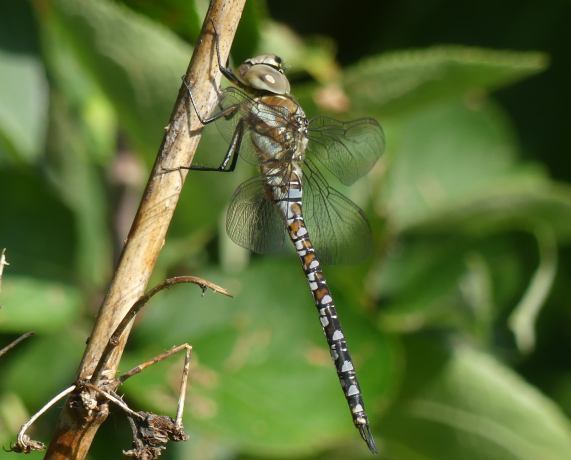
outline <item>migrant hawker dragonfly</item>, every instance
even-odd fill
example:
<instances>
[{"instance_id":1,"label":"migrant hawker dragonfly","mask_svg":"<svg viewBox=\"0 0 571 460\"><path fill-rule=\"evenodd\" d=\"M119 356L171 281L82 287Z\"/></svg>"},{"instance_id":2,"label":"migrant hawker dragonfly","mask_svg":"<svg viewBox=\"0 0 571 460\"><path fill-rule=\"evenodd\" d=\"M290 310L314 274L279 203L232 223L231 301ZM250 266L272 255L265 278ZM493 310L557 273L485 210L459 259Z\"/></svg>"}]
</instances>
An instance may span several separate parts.
<instances>
[{"instance_id":1,"label":"migrant hawker dragonfly","mask_svg":"<svg viewBox=\"0 0 571 460\"><path fill-rule=\"evenodd\" d=\"M236 73L222 64L216 35L217 62L223 75L234 85L221 91L217 109L208 117L201 116L196 107L191 87L187 85L190 101L203 126L218 121L231 125L230 145L219 167L191 166L193 170L229 172L234 170L239 156L257 166L259 174L243 183L235 192L228 209L226 227L229 237L237 244L258 253L265 253L279 250L287 239L291 240L299 257L313 297L342 389L349 406L354 423L371 451L376 452L375 442L371 432L357 376L339 320L334 302L321 266L321 261L342 262L364 258L370 250L370 230L364 214L353 202L330 186L322 172L326 170L343 184L350 185L369 171L384 151L384 134L379 124L372 117L343 122L321 116L309 120L290 92L290 84L284 73L282 61L278 56L267 54L248 59L241 64Z\"/></svg>"}]
</instances>

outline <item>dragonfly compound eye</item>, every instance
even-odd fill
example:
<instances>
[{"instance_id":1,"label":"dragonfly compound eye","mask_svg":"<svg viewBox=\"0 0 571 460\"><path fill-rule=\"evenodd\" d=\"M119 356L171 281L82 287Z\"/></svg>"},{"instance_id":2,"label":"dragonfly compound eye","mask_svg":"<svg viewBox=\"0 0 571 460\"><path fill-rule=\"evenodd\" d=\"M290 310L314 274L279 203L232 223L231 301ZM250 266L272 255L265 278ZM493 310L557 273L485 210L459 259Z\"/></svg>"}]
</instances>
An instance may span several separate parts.
<instances>
[{"instance_id":1,"label":"dragonfly compound eye","mask_svg":"<svg viewBox=\"0 0 571 460\"><path fill-rule=\"evenodd\" d=\"M245 84L253 89L267 91L276 94L289 94L290 90L290 84L283 72L283 62L280 57L272 54L264 54L246 60L238 69L239 78Z\"/></svg>"}]
</instances>

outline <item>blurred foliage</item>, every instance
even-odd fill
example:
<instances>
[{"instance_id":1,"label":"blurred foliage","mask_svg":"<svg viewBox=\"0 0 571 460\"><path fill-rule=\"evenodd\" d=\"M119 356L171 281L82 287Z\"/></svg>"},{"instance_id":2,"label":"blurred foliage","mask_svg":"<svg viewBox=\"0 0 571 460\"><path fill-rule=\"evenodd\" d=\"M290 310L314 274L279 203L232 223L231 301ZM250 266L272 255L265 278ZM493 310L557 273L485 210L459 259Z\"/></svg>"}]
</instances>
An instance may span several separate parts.
<instances>
[{"instance_id":1,"label":"blurred foliage","mask_svg":"<svg viewBox=\"0 0 571 460\"><path fill-rule=\"evenodd\" d=\"M571 20L569 2L479 2L461 11L454 1L367 2L349 9L343 1L286 2L251 0L247 5L233 49L234 63L257 52L275 52L285 57L295 93L308 113L327 112L341 119L371 114L385 126L388 152L371 174L346 192L368 213L376 242L370 260L363 265L325 267L357 365L381 458L404 460L565 460L571 451L571 375L569 369L571 193L567 151L571 145L563 125L571 67L561 45L570 41L569 28L553 27ZM29 329L38 333L0 361L0 443L7 446L26 416L72 381L84 345L136 207L207 8L207 1L89 0L40 0L5 4L0 19L0 249L6 247L8 261L0 291L0 347ZM369 458L351 422L296 257L252 256L229 242L224 232L224 210L234 188L252 172L244 164L232 175L191 173L154 275L155 282L171 274L200 275L229 289L236 297L204 296L193 286L180 286L153 299L134 331L120 367L125 370L176 344L189 341L194 351L185 424L192 440L169 448L165 459L352 458ZM181 358L164 362L127 382L124 398L132 407L174 414ZM124 418L113 416L95 440L92 458L115 458L131 444ZM215 131L206 128L200 150L223 153L224 144ZM57 414L56 409L39 422L33 436L48 440Z\"/></svg>"}]
</instances>

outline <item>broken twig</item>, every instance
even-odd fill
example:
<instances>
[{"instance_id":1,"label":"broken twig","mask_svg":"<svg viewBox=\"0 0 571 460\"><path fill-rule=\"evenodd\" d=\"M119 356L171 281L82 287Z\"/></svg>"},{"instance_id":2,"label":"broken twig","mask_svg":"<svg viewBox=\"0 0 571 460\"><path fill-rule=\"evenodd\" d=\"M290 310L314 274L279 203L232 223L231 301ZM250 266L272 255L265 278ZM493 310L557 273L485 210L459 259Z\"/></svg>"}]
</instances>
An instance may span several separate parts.
<instances>
[{"instance_id":1,"label":"broken twig","mask_svg":"<svg viewBox=\"0 0 571 460\"><path fill-rule=\"evenodd\" d=\"M232 296L227 290L213 283L194 276L180 276L167 279L151 289L137 300L125 315L121 322L117 326L108 341L107 345L103 351L100 359L90 379L91 384L96 382L101 378L102 373L113 350L117 347L120 338L123 334L125 330L138 313L156 293L180 283L191 283L199 285L202 288L203 292L208 288L214 291L230 297Z\"/></svg>"},{"instance_id":2,"label":"broken twig","mask_svg":"<svg viewBox=\"0 0 571 460\"><path fill-rule=\"evenodd\" d=\"M15 347L21 342L25 340L34 335L34 332L29 332L23 334L19 337L1 349L0 350L0 357L1 357L9 351Z\"/></svg>"}]
</instances>

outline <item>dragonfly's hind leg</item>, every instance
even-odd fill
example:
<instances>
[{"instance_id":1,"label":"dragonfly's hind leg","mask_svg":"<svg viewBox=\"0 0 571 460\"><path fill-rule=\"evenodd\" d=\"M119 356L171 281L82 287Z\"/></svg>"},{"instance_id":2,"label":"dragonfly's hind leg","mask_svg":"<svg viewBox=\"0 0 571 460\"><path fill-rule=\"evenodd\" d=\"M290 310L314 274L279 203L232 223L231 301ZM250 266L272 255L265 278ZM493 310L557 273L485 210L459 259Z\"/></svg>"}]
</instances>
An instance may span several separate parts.
<instances>
[{"instance_id":1,"label":"dragonfly's hind leg","mask_svg":"<svg viewBox=\"0 0 571 460\"><path fill-rule=\"evenodd\" d=\"M164 169L164 172L170 172L184 170L210 171L217 172L233 172L235 169L239 155L239 152L245 129L245 124L242 119L236 127L234 132L228 149L223 160L218 167L213 167L197 165L185 166L181 166L177 168L168 169Z\"/></svg>"},{"instance_id":2,"label":"dragonfly's hind leg","mask_svg":"<svg viewBox=\"0 0 571 460\"><path fill-rule=\"evenodd\" d=\"M236 127L231 140L229 147L221 164L217 167L211 167L196 165L191 166L185 169L204 171L229 172L233 172L235 169L239 155L238 156L245 129L245 125L243 120L241 120Z\"/></svg>"}]
</instances>

